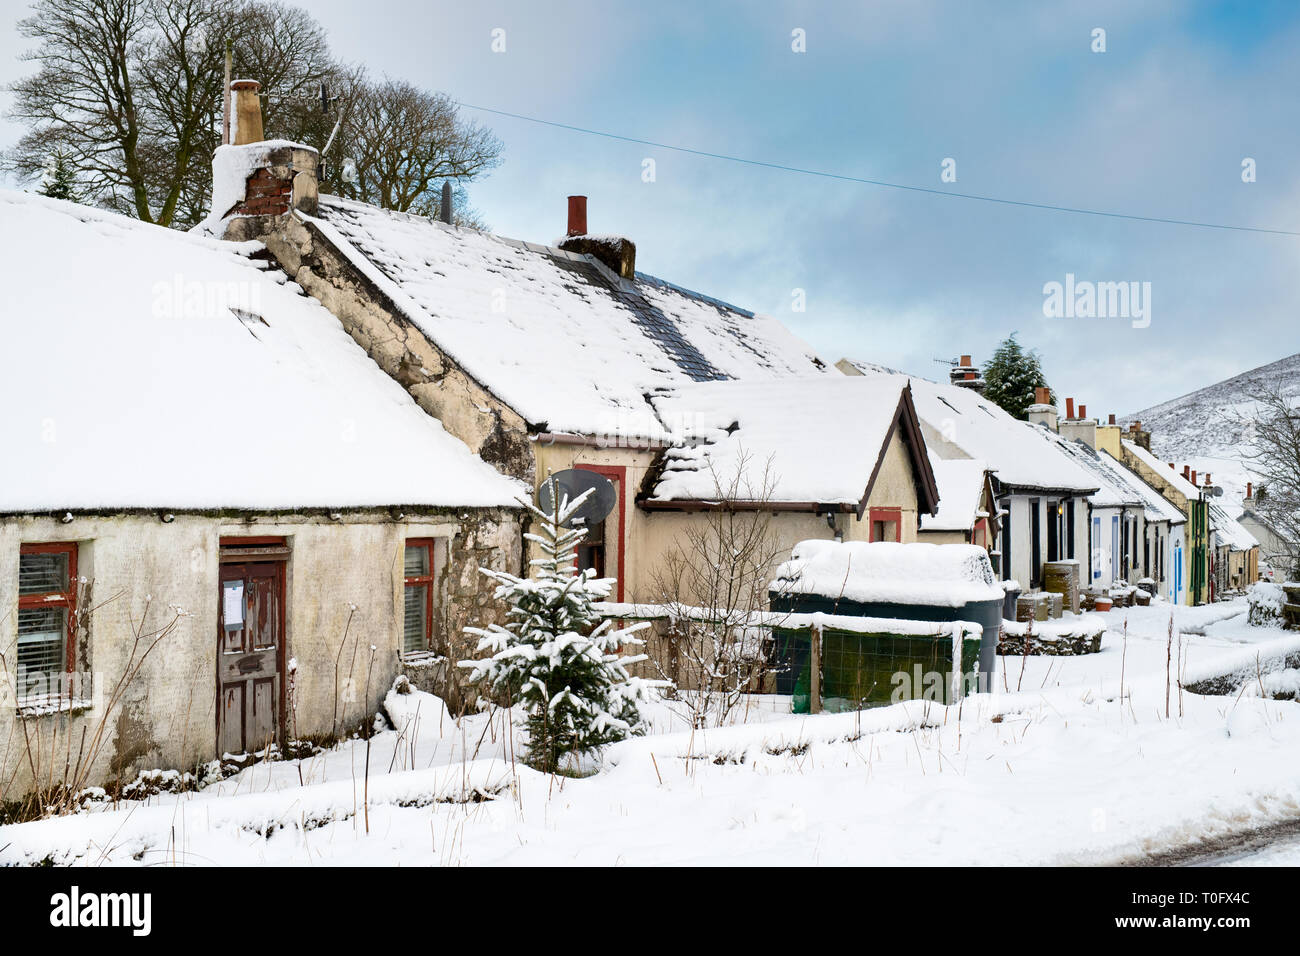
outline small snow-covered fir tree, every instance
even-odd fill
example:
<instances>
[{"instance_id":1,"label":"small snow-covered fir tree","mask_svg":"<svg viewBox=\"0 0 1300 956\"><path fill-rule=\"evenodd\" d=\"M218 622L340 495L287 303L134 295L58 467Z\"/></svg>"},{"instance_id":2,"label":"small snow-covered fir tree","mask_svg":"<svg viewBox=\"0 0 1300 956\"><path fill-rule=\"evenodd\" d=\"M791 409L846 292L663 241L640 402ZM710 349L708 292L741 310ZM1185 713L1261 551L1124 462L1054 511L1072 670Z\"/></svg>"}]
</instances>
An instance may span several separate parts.
<instances>
[{"instance_id":1,"label":"small snow-covered fir tree","mask_svg":"<svg viewBox=\"0 0 1300 956\"><path fill-rule=\"evenodd\" d=\"M615 630L593 610L592 603L606 599L616 581L609 578L595 578L593 570L577 571L575 549L586 534L585 528L565 528L590 491L571 502L564 498L549 515L530 502L524 501L541 530L524 536L539 546L542 556L530 562L533 574L528 579L486 568L479 570L499 582L494 596L510 604L506 624L464 630L479 637L477 651L491 654L487 658L459 662L471 671L469 681L482 684L526 708L530 764L546 772L555 772L567 755L579 755L645 730L639 705L648 699L652 688L667 684L631 676L627 667L647 658L642 654L623 656L621 649L644 644L632 634L650 625L643 623Z\"/></svg>"},{"instance_id":2,"label":"small snow-covered fir tree","mask_svg":"<svg viewBox=\"0 0 1300 956\"><path fill-rule=\"evenodd\" d=\"M1034 351L1024 349L1016 340L1013 332L998 347L982 371L985 382L984 396L1016 418L1023 419L1027 417L1028 408L1035 403L1035 388L1048 387L1039 357Z\"/></svg>"},{"instance_id":3,"label":"small snow-covered fir tree","mask_svg":"<svg viewBox=\"0 0 1300 956\"><path fill-rule=\"evenodd\" d=\"M78 202L76 186L76 173L64 152L60 150L53 154L41 178L41 186L37 193L47 197Z\"/></svg>"}]
</instances>

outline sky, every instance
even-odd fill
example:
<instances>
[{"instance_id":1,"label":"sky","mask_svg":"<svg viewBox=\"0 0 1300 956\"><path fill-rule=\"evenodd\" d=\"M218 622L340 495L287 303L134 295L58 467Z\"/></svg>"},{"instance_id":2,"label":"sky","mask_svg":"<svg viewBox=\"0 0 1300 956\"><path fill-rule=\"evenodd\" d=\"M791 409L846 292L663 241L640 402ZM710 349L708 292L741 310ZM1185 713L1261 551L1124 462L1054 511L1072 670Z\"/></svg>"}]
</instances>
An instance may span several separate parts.
<instances>
[{"instance_id":1,"label":"sky","mask_svg":"<svg viewBox=\"0 0 1300 956\"><path fill-rule=\"evenodd\" d=\"M1300 4L1288 2L1014 2L875 0L871 3L519 2L430 3L413 0L316 0L305 5L328 30L337 56L448 93L504 142L503 165L469 189L471 200L495 233L545 243L564 234L567 194L588 195L590 232L626 235L637 244L637 269L781 320L830 361L848 356L935 378L962 352L981 364L1009 332L1040 353L1051 386L1100 415L1138 410L1300 350L1296 281L1300 236L1135 221L984 202L744 164L552 127L470 108L483 107L667 145L894 184L1139 216L1300 231ZM1145 315L1047 315L1045 286L1134 282ZM4 0L0 31L0 82L10 82L33 68L17 58L30 44L13 29L27 4ZM22 129L0 121L0 148L13 144ZM1255 181L1243 182L1245 160L1254 160Z\"/></svg>"}]
</instances>

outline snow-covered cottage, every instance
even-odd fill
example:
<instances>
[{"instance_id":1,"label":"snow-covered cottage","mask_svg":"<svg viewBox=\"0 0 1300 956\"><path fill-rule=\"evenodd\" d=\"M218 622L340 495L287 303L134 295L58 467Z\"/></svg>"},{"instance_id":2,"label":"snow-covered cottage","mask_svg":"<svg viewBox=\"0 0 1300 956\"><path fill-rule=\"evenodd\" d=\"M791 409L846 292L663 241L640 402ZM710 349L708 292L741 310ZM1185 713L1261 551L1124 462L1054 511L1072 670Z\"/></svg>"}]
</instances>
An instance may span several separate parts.
<instances>
[{"instance_id":1,"label":"snow-covered cottage","mask_svg":"<svg viewBox=\"0 0 1300 956\"><path fill-rule=\"evenodd\" d=\"M445 430L372 362L332 315L283 274L261 244L224 242L180 233L74 204L0 191L0 252L8 273L0 354L0 437L8 451L0 492L0 734L11 743L0 755L0 801L23 795L36 778L62 780L65 760L85 783L127 779L139 768L183 768L274 742L339 733L375 709L397 672L424 662L443 637L498 613L480 564L518 571L522 561L517 481L501 475Z\"/></svg>"},{"instance_id":2,"label":"snow-covered cottage","mask_svg":"<svg viewBox=\"0 0 1300 956\"><path fill-rule=\"evenodd\" d=\"M1272 520L1260 511L1261 495L1253 482L1247 482L1242 503L1242 512L1237 520L1259 543L1259 564L1268 566L1279 579L1294 579L1300 572L1296 567L1296 557L1300 552L1300 547L1286 537L1286 533L1277 528Z\"/></svg>"},{"instance_id":3,"label":"snow-covered cottage","mask_svg":"<svg viewBox=\"0 0 1300 956\"><path fill-rule=\"evenodd\" d=\"M663 456L692 439L664 422L659 400L697 385L832 377L824 363L780 323L636 271L633 242L588 234L585 199L571 196L567 235L549 245L520 241L317 193L312 151L291 144L253 143L219 149L213 164L219 193L205 230L233 239L259 238L296 282L331 311L378 365L406 388L414 400L485 461L537 489L548 474L578 467L606 476L616 489L616 505L601 525L592 528L580 559L617 580L617 600L651 599L646 590L656 560L680 517L671 516L653 488ZM819 512L824 506L866 522L857 512L869 490L881 495L888 481L847 466L831 500L803 500L805 522L835 534ZM792 472L778 494L787 510L803 493ZM854 462L880 459L883 432L872 447L854 452ZM762 423L751 416L741 422L745 435L758 436ZM268 181L281 183L274 204L261 201ZM889 399L886 418L899 407L902 382ZM916 507L909 482L908 500L896 507ZM718 408L706 405L699 415L716 416Z\"/></svg>"},{"instance_id":4,"label":"snow-covered cottage","mask_svg":"<svg viewBox=\"0 0 1300 956\"><path fill-rule=\"evenodd\" d=\"M1185 517L1182 560L1175 560L1175 574L1180 577L1184 596L1182 603L1193 605L1205 603L1211 599L1212 545L1210 534L1209 502L1195 482L1195 474L1186 469L1180 474L1173 463L1163 463L1143 444L1130 438L1134 430L1123 432L1113 422L1097 431L1099 447L1105 447L1114 456L1121 458L1126 467L1158 492Z\"/></svg>"},{"instance_id":5,"label":"snow-covered cottage","mask_svg":"<svg viewBox=\"0 0 1300 956\"><path fill-rule=\"evenodd\" d=\"M996 550L1000 523L991 470L984 461L977 459L942 459L931 451L930 461L939 495L939 506L935 515L921 515L918 540L927 543L966 543L979 545L989 551Z\"/></svg>"},{"instance_id":6,"label":"snow-covered cottage","mask_svg":"<svg viewBox=\"0 0 1300 956\"><path fill-rule=\"evenodd\" d=\"M651 539L647 551L659 552L688 535L687 527L698 512L720 509L770 512L771 524L784 552L805 539L915 542L922 522L934 517L939 507L939 494L909 387L897 380L872 380L822 375L766 381L720 381L683 385L651 400L658 417L678 438L654 460L637 503L646 514L645 532Z\"/></svg>"},{"instance_id":7,"label":"snow-covered cottage","mask_svg":"<svg viewBox=\"0 0 1300 956\"><path fill-rule=\"evenodd\" d=\"M997 547L990 553L1002 580L1015 580L1028 589L1042 586L1044 563L1074 560L1086 565L1088 545L1088 497L1098 491L1098 480L1052 442L1040 427L1013 418L974 389L912 377L873 364L843 359L836 366L847 375L910 381L913 400L928 449L942 459L979 460L992 470L1000 524Z\"/></svg>"},{"instance_id":8,"label":"snow-covered cottage","mask_svg":"<svg viewBox=\"0 0 1300 956\"><path fill-rule=\"evenodd\" d=\"M1116 458L1111 449L1119 451L1117 426L1099 426L1095 419L1087 418L1084 405L1075 416L1073 399L1067 399L1067 415L1059 420L1057 430L1062 446L1096 476L1101 487L1090 499L1090 563L1084 582L1094 587L1109 588L1121 583L1153 585L1156 594L1171 602L1181 603L1184 598L1184 537L1185 515Z\"/></svg>"}]
</instances>

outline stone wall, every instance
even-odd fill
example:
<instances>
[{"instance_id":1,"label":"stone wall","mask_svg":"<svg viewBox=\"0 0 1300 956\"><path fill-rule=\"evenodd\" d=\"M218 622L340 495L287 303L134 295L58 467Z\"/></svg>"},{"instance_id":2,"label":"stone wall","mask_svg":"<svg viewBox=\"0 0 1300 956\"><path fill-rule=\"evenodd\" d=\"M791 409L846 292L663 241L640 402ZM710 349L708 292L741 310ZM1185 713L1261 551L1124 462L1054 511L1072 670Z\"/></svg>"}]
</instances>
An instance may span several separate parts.
<instances>
[{"instance_id":1,"label":"stone wall","mask_svg":"<svg viewBox=\"0 0 1300 956\"><path fill-rule=\"evenodd\" d=\"M438 348L423 333L374 282L337 251L316 225L287 216L276 219L233 219L224 237L233 240L257 239L264 243L290 277L341 321L345 329L386 373L403 385L419 405L474 452L506 474L532 482L534 475L534 456L527 423Z\"/></svg>"},{"instance_id":2,"label":"stone wall","mask_svg":"<svg viewBox=\"0 0 1300 956\"><path fill-rule=\"evenodd\" d=\"M86 784L108 784L154 768L189 769L216 758L216 641L219 607L219 543L223 536L284 536L291 550L286 563L286 661L296 661L292 696L284 711L287 735L301 737L333 735L377 709L394 677L402 671L403 551L407 537L445 538L447 561L438 589L435 642L452 651L463 645L462 628L504 621L504 608L492 599L493 582L477 570L480 565L519 573L522 565L520 514L506 509L436 509L395 517L386 511L345 512L335 518L325 514L177 514L166 523L153 513L0 518L0 738L11 742L0 754L0 804L22 797L38 779L42 785L63 780L65 763L75 766L80 751L93 765ZM87 671L87 705L39 715L18 716L14 671L19 545L74 541L78 547L78 571L88 582L86 627L77 634L79 671ZM134 643L137 632L155 632L173 619L177 621L112 707L113 690L148 642ZM98 754L87 749L98 732L104 736Z\"/></svg>"}]
</instances>

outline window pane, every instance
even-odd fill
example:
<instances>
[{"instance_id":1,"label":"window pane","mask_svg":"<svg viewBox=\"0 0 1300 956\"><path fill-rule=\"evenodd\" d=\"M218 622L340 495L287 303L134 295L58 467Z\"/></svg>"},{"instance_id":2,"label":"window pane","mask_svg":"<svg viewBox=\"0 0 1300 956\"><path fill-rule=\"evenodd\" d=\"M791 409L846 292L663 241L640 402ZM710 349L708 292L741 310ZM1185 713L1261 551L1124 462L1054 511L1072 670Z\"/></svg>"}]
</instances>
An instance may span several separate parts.
<instances>
[{"instance_id":1,"label":"window pane","mask_svg":"<svg viewBox=\"0 0 1300 956\"><path fill-rule=\"evenodd\" d=\"M405 552L404 573L405 577L423 577L430 575L429 564L429 547L425 545L406 546Z\"/></svg>"},{"instance_id":2,"label":"window pane","mask_svg":"<svg viewBox=\"0 0 1300 956\"><path fill-rule=\"evenodd\" d=\"M55 592L65 592L68 588L68 553L50 553L20 554L19 577L19 594L25 595Z\"/></svg>"},{"instance_id":3,"label":"window pane","mask_svg":"<svg viewBox=\"0 0 1300 956\"><path fill-rule=\"evenodd\" d=\"M408 653L428 649L427 615L426 613L428 585L405 586L405 599L403 653Z\"/></svg>"},{"instance_id":4,"label":"window pane","mask_svg":"<svg viewBox=\"0 0 1300 956\"><path fill-rule=\"evenodd\" d=\"M19 698L60 692L61 678L66 668L66 609L62 608L19 609L18 616L17 666L17 693Z\"/></svg>"}]
</instances>

